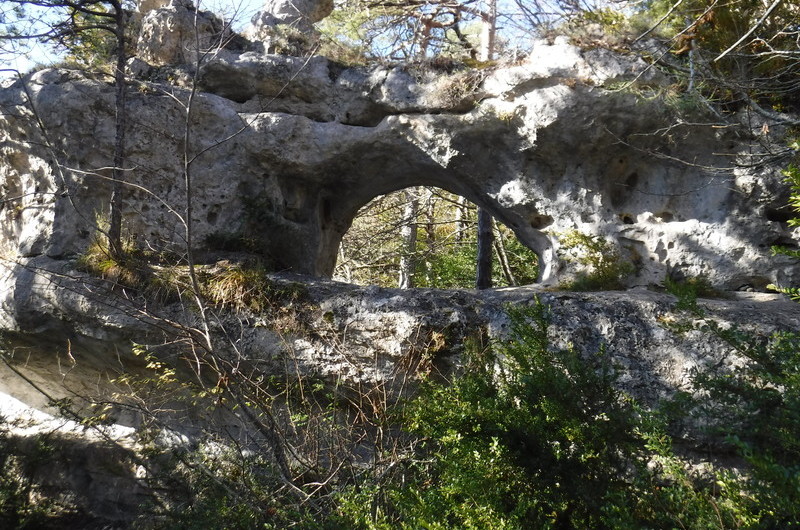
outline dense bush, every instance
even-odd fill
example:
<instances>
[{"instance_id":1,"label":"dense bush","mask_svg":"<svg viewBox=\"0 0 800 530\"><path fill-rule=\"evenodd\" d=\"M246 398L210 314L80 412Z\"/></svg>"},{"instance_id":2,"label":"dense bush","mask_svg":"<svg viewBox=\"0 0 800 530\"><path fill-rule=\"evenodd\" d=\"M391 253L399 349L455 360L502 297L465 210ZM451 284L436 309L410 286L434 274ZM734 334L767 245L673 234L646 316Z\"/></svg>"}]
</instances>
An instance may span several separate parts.
<instances>
[{"instance_id":1,"label":"dense bush","mask_svg":"<svg viewBox=\"0 0 800 530\"><path fill-rule=\"evenodd\" d=\"M700 482L690 476L683 462L674 453L661 415L644 409L614 387L615 376L608 356L603 350L587 357L572 349L552 349L547 342L547 310L539 304L525 310L511 310L512 337L492 350L474 352L465 374L449 385L430 384L400 415L406 426L420 441L415 454L394 472L381 475L381 479L349 490L340 506L340 515L351 528L731 528L746 518L750 508L729 500L739 494L732 478L725 482L726 489Z\"/></svg>"},{"instance_id":2,"label":"dense bush","mask_svg":"<svg viewBox=\"0 0 800 530\"><path fill-rule=\"evenodd\" d=\"M543 528L794 528L800 524L800 333L782 333L769 337L755 337L704 318L697 303L687 303L685 328L701 329L720 338L743 362L736 368L697 371L692 390L652 411L619 390L609 353L554 348L548 341L548 308L537 302L527 308L509 308L510 334L506 340L472 348L462 374L448 383L425 381L417 396L385 409L354 429L355 415L337 413L336 400L355 400L352 388L318 402L316 386L305 382L299 392L273 388L261 404L250 400L241 407L259 407L282 425L274 432L292 449L289 474L280 470L268 445L256 451L229 443L221 433L193 449L152 445L147 456L159 473L148 478L160 501L139 521L142 528L432 528L514 529ZM0 483L0 520L16 526L52 519L48 505L30 502L35 486L17 466L0 435L0 463L5 471ZM692 472L687 459L672 448L675 437L670 426L679 426L681 437L705 440L708 456L739 464L735 467L705 467L703 473ZM189 393L177 373L151 361L160 390L175 386ZM374 462L356 464L347 435L361 443L374 443ZM225 392L203 392L198 389L186 398L214 409L226 400ZM322 457L309 467L313 453Z\"/></svg>"}]
</instances>

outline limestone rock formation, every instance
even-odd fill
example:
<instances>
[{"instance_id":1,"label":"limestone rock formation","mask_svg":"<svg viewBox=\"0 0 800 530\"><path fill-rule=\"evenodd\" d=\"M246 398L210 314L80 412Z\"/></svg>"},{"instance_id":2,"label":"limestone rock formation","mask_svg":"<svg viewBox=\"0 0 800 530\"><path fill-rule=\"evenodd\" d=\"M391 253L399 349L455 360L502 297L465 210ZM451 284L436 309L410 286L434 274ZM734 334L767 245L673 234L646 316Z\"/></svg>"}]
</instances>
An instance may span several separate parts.
<instances>
[{"instance_id":1,"label":"limestone rock formation","mask_svg":"<svg viewBox=\"0 0 800 530\"><path fill-rule=\"evenodd\" d=\"M302 56L313 52L319 39L319 32L314 28L314 24L328 16L334 8L333 0L268 0L263 4L263 9L253 16L249 27L245 30L244 35L251 41L260 45L260 51Z\"/></svg>"},{"instance_id":2,"label":"limestone rock formation","mask_svg":"<svg viewBox=\"0 0 800 530\"><path fill-rule=\"evenodd\" d=\"M154 66L182 64L192 64L197 61L198 53L212 52L222 46L231 36L230 30L220 18L208 11L198 11L191 0L171 0L167 2L143 2L139 4L139 10L143 14L141 30L137 46L138 58Z\"/></svg>"},{"instance_id":3,"label":"limestone rock formation","mask_svg":"<svg viewBox=\"0 0 800 530\"><path fill-rule=\"evenodd\" d=\"M295 25L305 29L312 24L320 21L326 17L332 12L334 5L333 0L267 0L261 12L254 17L253 24L273 26L279 24Z\"/></svg>"},{"instance_id":4,"label":"limestone rock formation","mask_svg":"<svg viewBox=\"0 0 800 530\"><path fill-rule=\"evenodd\" d=\"M448 374L459 368L466 340L480 331L488 338L501 341L508 333L507 306L531 306L539 301L550 309L550 334L554 347L573 346L588 355L607 345L618 366L625 390L646 401L687 386L693 367L738 363L735 351L711 333L670 326L674 322L695 320L699 317L677 310L675 296L643 289L592 293L552 292L533 286L482 291L419 289L406 290L358 286L284 273L271 276L275 292L291 291L297 294L262 314L219 311L213 333L219 338L235 333L237 354L243 361L257 363L266 374L291 372L335 384L383 384L432 371ZM4 294L0 323L6 352L19 348L13 356L39 388L56 397L84 392L103 383L111 359L123 370L135 372L141 368L141 361L131 354L132 344L170 351L170 337L199 322L183 303L141 305L141 298L134 292L124 293L108 282L76 269L74 262L41 256L3 263L0 288ZM709 320L765 336L777 331L800 329L800 306L777 294L739 293L726 299L701 299L698 305ZM24 381L7 376L0 379L0 391L24 397L26 402L46 410L49 401ZM135 424L134 417L123 417L123 423Z\"/></svg>"},{"instance_id":5,"label":"limestone rock formation","mask_svg":"<svg viewBox=\"0 0 800 530\"><path fill-rule=\"evenodd\" d=\"M215 307L207 338L220 352L269 374L309 377L328 385L345 384L400 394L419 374L461 370L466 340L476 334L502 340L509 325L505 305L530 305L537 297L552 309L551 341L590 354L606 343L619 368L622 388L646 402L686 386L693 366L734 366L742 360L718 339L688 326L676 331L669 323L693 317L675 311L673 296L641 289L617 293L578 294L528 287L481 292L383 289L330 282L339 243L359 208L378 195L416 185L438 186L470 199L499 218L540 256L542 281L553 284L580 270L580 250L563 247L564 235L574 231L605 237L635 268L628 285L660 285L667 275L704 276L722 288L763 287L769 282L800 285L800 270L787 258L771 257L771 244L794 242L780 170L784 162L780 124L764 135L763 120L747 114L723 123L699 109L671 107L668 80L641 60L602 49L584 50L558 40L538 43L525 61L496 68L437 71L403 64L347 69L322 57L294 57L219 49L200 64L197 92L186 109L193 88L138 78L129 91L123 217L126 242L165 261L182 262L186 252L187 198L192 198L193 245L204 275L225 267L218 253L231 248L285 272L270 277L273 288L298 294L261 313ZM104 453L114 465L97 468L78 458L58 459L64 470L40 476L42 483L66 483L89 494L84 507L109 521L124 520L139 499L138 479L148 472L134 464L140 415L134 408L113 410L114 425L90 440L76 424L39 415L61 399L115 392L114 376L147 372L132 343L161 358L180 358L179 341L203 333L199 315L182 299L166 299L80 271L76 260L107 225L115 124L114 89L102 79L67 69L38 71L0 89L0 342L7 363L0 364L0 391L15 398L0 399L0 415L35 424L15 432L23 446L44 429L85 449L64 443L73 456L114 440L117 447ZM183 2L142 2L144 25L136 71L160 67L158 78L168 78L169 63L193 63L194 8ZM768 293L738 293L734 299L700 301L707 317L725 326L737 323L760 335L800 326L800 307ZM202 14L202 47L213 46L223 30L219 20ZM330 7L325 1L292 4L312 22ZM200 429L193 418L170 425L187 440ZM285 5L275 1L270 12L288 22Z\"/></svg>"},{"instance_id":6,"label":"limestone rock formation","mask_svg":"<svg viewBox=\"0 0 800 530\"><path fill-rule=\"evenodd\" d=\"M760 119L719 124L698 110L684 116L661 97L667 83L644 62L599 49L585 51L561 41L538 44L525 62L505 68L439 74L398 66L346 70L318 56L307 59L224 50L212 57L199 71L201 93L195 98L191 115L192 145L182 145L187 90L146 81L129 97L128 176L132 186L124 202L126 231L145 248L181 248L183 235L178 215L186 202L182 184L184 146L192 158L195 240L201 248L211 235L251 240L277 267L324 276L332 273L339 241L359 208L377 195L416 185L436 185L465 197L492 212L540 255L543 281L569 277L580 264L559 246L562 235L574 230L607 238L637 269L629 285L660 283L667 273L706 277L726 288L797 282L797 269L788 259L771 258L770 245L791 241L781 169L779 125L763 136ZM107 168L113 140L113 92L110 86L72 71L50 70L36 73L0 92L5 190L4 225L0 247L10 254L63 256L82 252L97 230L96 217L106 211L108 200Z\"/></svg>"}]
</instances>

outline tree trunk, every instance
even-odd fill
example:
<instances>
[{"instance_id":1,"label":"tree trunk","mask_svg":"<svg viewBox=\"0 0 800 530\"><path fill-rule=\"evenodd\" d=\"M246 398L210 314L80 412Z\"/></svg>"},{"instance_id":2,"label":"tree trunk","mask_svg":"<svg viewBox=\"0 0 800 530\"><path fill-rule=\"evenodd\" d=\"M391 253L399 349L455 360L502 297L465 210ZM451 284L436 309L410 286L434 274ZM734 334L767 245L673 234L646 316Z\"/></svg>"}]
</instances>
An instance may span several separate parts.
<instances>
[{"instance_id":1,"label":"tree trunk","mask_svg":"<svg viewBox=\"0 0 800 530\"><path fill-rule=\"evenodd\" d=\"M486 289L492 286L492 246L493 241L492 222L492 217L487 211L481 208L478 212L478 237L476 283L476 289Z\"/></svg>"},{"instance_id":2,"label":"tree trunk","mask_svg":"<svg viewBox=\"0 0 800 530\"><path fill-rule=\"evenodd\" d=\"M469 217L467 202L465 198L460 195L457 199L455 225L456 223L455 241L458 243L462 243L466 238L466 234Z\"/></svg>"},{"instance_id":3,"label":"tree trunk","mask_svg":"<svg viewBox=\"0 0 800 530\"><path fill-rule=\"evenodd\" d=\"M493 222L494 244L494 249L501 267L505 279L509 286L514 286L518 285L512 271L505 246L505 242L502 233L497 226L497 223Z\"/></svg>"},{"instance_id":4,"label":"tree trunk","mask_svg":"<svg viewBox=\"0 0 800 530\"><path fill-rule=\"evenodd\" d=\"M419 207L419 196L416 189L410 188L405 191L406 204L405 202L404 211L401 228L401 235L403 247L401 253L398 286L403 289L414 287L414 274L416 266L417 218Z\"/></svg>"},{"instance_id":5,"label":"tree trunk","mask_svg":"<svg viewBox=\"0 0 800 530\"><path fill-rule=\"evenodd\" d=\"M115 138L112 181L112 189L109 208L108 249L112 257L116 259L123 259L124 251L122 245L121 226L122 222L121 207L121 198L123 185L125 178L124 168L125 162L125 133L127 113L126 106L125 65L126 61L125 44L125 15L121 5L117 2L112 2L115 12L115 30L117 58L114 77L115 81Z\"/></svg>"},{"instance_id":6,"label":"tree trunk","mask_svg":"<svg viewBox=\"0 0 800 530\"><path fill-rule=\"evenodd\" d=\"M497 0L486 0L486 8L481 17L482 21L480 56L480 60L485 62L493 59L495 51L496 31L496 26Z\"/></svg>"},{"instance_id":7,"label":"tree trunk","mask_svg":"<svg viewBox=\"0 0 800 530\"><path fill-rule=\"evenodd\" d=\"M492 245L493 241L492 222L492 216L485 210L479 207L478 214L478 240L476 282L476 288L483 289L491 287L492 277ZM487 0L487 8L482 17L481 52L480 61L489 61L493 59L496 28L496 0Z\"/></svg>"},{"instance_id":8,"label":"tree trunk","mask_svg":"<svg viewBox=\"0 0 800 530\"><path fill-rule=\"evenodd\" d=\"M431 274L431 262L436 252L436 220L435 216L436 212L436 197L432 188L424 188L425 192L424 206L425 216L425 240L426 244L425 261L425 275L426 285L431 286L433 281Z\"/></svg>"}]
</instances>

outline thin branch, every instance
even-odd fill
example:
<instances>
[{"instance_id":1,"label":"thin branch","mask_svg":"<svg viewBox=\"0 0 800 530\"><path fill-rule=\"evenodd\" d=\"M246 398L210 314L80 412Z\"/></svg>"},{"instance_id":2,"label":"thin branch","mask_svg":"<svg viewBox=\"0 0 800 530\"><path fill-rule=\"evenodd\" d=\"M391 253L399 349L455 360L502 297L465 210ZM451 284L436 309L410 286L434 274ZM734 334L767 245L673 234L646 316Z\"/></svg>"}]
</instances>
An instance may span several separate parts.
<instances>
[{"instance_id":1,"label":"thin branch","mask_svg":"<svg viewBox=\"0 0 800 530\"><path fill-rule=\"evenodd\" d=\"M633 40L633 44L634 43L640 40L656 29L659 26L682 4L684 0L680 0L671 7L666 14L661 17L658 21L643 33Z\"/></svg>"},{"instance_id":2,"label":"thin branch","mask_svg":"<svg viewBox=\"0 0 800 530\"><path fill-rule=\"evenodd\" d=\"M775 0L762 17L750 28L748 32L732 45L713 60L714 63L725 57L730 52L735 49L745 41L761 25L778 6L782 0Z\"/></svg>"}]
</instances>

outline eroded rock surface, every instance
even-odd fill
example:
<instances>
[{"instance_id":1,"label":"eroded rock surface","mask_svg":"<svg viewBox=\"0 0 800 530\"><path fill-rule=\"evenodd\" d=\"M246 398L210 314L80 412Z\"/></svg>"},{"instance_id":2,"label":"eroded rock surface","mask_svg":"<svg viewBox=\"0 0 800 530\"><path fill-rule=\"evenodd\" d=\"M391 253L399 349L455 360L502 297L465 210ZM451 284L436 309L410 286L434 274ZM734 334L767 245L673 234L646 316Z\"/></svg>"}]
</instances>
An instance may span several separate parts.
<instances>
[{"instance_id":1,"label":"eroded rock surface","mask_svg":"<svg viewBox=\"0 0 800 530\"><path fill-rule=\"evenodd\" d=\"M300 30L309 30L313 24L320 21L329 15L335 6L333 0L267 0L259 14L255 15L252 22L257 33L265 26L271 27L280 24L290 25Z\"/></svg>"},{"instance_id":2,"label":"eroded rock surface","mask_svg":"<svg viewBox=\"0 0 800 530\"><path fill-rule=\"evenodd\" d=\"M275 275L273 283L303 295L260 315L215 308L211 335L220 355L235 355L268 375L279 374L400 393L421 374L448 374L461 368L467 338L504 339L508 329L507 305L530 305L537 297L551 309L553 345L573 345L588 355L606 344L618 367L622 389L647 402L686 386L693 366L736 366L741 360L714 335L670 324L693 317L675 311L673 296L640 289L618 293L566 293L531 287L485 291L398 290L348 286L323 279L334 267L339 242L359 208L378 195L416 185L438 186L463 196L492 212L540 255L542 279L552 283L571 276L578 268L560 243L572 229L604 237L637 268L628 285L659 285L667 275L706 276L722 288L763 287L768 283L798 284L798 268L786 258L770 256L771 244L794 242L780 170L786 159L779 126L746 114L724 123L698 109L674 109L663 96L670 82L641 60L601 49L583 50L561 41L538 43L529 57L518 64L483 70L430 70L400 65L348 69L320 57L296 57L215 49L196 71L199 84L187 119L191 65L183 64L174 84L151 79L171 79L171 63L190 63L195 56L194 13L187 1L141 1L144 28L129 97L123 226L127 238L140 248L173 257L185 253L186 159L191 183L195 249L200 257L220 246L244 246L275 268L313 276ZM60 419L38 417L41 411L55 412L52 400L115 391L112 380L121 373L145 373L145 362L131 350L133 343L167 359L175 354L175 337L199 327L198 316L183 303L159 301L77 270L75 261L107 223L114 136L114 89L104 81L70 70L44 70L0 89L0 326L7 364L0 365L0 391L20 400L2 399L1 416L34 424L29 432L19 428L20 443L47 430L72 441L82 428ZM105 437L65 444L67 453L83 454L113 439L118 446L108 455L119 481L79 459L66 459L63 474L92 496L86 508L110 520L131 507L114 490L136 491L137 469L130 458L141 416L118 409ZM733 300L700 301L709 318L723 325L739 324L759 335L800 326L800 306L763 293L741 293ZM225 33L220 20L201 16L201 47L211 49ZM313 21L330 3L301 3L303 16ZM203 426L176 422L175 428L189 435ZM283 13L280 1L271 12Z\"/></svg>"},{"instance_id":3,"label":"eroded rock surface","mask_svg":"<svg viewBox=\"0 0 800 530\"><path fill-rule=\"evenodd\" d=\"M138 45L138 58L154 66L182 64L191 64L197 61L199 56L222 46L231 36L230 28L226 26L224 21L209 11L199 11L190 0L178 0L162 1L155 0L140 2L139 9L143 15Z\"/></svg>"},{"instance_id":4,"label":"eroded rock surface","mask_svg":"<svg viewBox=\"0 0 800 530\"><path fill-rule=\"evenodd\" d=\"M619 366L625 390L640 398L651 400L688 385L689 374L695 366L737 362L732 348L710 333L673 326L675 322L691 323L699 317L677 310L673 295L640 289L623 292L578 293L545 291L533 286L482 291L416 289L406 290L356 286L302 276L284 274L273 276L274 290L295 293L262 314L215 311L213 334L221 354L234 350L241 360L258 364L264 373L296 373L309 378L320 378L331 384L367 385L390 384L399 374L413 379L424 373L450 374L461 365L466 340L480 335L489 340L502 340L508 333L507 307L533 305L538 301L550 308L553 347L573 346L588 355L605 345ZM4 295L0 322L8 349L16 345L22 353L14 354L37 377L38 384L56 396L65 386L77 394L86 392L113 371L141 367L143 361L130 354L132 343L170 352L172 338L199 324L198 317L182 303L159 304L76 270L73 262L39 257L21 260L13 267L7 262L0 283ZM699 301L706 317L726 327L735 325L764 337L775 331L800 328L800 306L777 294L737 293L733 298ZM27 401L46 407L44 398L35 401L29 388ZM11 378L1 381L8 393Z\"/></svg>"},{"instance_id":5,"label":"eroded rock surface","mask_svg":"<svg viewBox=\"0 0 800 530\"><path fill-rule=\"evenodd\" d=\"M794 234L787 226L786 189L779 171L786 159L768 153L782 150L779 125L763 136L763 121L751 116L721 126L701 112L680 115L659 96L667 82L643 61L599 49L585 51L561 41L538 44L529 58L517 65L485 71L430 72L400 66L345 70L321 57L301 58L222 50L203 64L190 118L195 237L197 247L208 246L207 235L249 239L279 268L323 276L331 274L340 240L359 208L377 195L416 185L439 186L467 198L492 212L542 257L542 280L553 282L570 275L579 265L560 249L561 237L573 230L605 237L637 268L628 285L661 283L668 272L691 276L703 275L725 288L796 283L798 269L787 259L770 257L770 245L792 241ZM113 87L65 69L36 72L0 92L4 222L0 246L7 254L63 256L82 252L97 230L95 221L107 211L109 162L114 136ZM125 230L143 246L179 249L183 244L183 135L189 89L142 81L129 97L126 175L131 184L124 200Z\"/></svg>"}]
</instances>

